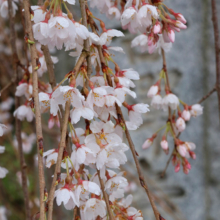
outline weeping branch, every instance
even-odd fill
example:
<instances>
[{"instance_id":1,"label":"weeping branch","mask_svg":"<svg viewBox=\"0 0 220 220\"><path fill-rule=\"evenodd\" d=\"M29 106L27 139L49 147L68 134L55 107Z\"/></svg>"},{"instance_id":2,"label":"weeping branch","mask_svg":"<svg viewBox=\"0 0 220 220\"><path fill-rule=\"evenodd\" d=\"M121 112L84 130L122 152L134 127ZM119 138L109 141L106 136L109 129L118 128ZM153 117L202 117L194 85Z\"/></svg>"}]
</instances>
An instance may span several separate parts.
<instances>
[{"instance_id":1,"label":"weeping branch","mask_svg":"<svg viewBox=\"0 0 220 220\"><path fill-rule=\"evenodd\" d=\"M36 120L35 119L36 129L37 138L38 156L38 164L39 178L40 198L40 220L44 220L45 218L44 194L45 182L44 174L43 161L43 141L42 128L41 115L39 102L38 89L38 74L36 69L37 65L37 60L38 56L35 44L33 43L34 44L29 44L30 48L31 56L32 72L33 90L33 94L35 110L35 114ZM25 0L23 1L24 7L24 14L26 25L26 36L30 41L34 42L33 32L32 28L30 10L30 5L29 0Z\"/></svg>"}]
</instances>

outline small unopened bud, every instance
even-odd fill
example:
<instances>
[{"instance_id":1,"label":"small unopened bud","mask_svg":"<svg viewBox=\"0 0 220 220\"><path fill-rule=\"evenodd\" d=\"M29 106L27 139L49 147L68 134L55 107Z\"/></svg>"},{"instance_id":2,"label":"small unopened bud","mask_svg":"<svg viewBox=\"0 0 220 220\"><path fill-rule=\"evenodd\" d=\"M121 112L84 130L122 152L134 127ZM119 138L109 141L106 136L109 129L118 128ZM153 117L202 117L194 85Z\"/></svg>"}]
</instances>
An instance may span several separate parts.
<instances>
[{"instance_id":1,"label":"small unopened bud","mask_svg":"<svg viewBox=\"0 0 220 220\"><path fill-rule=\"evenodd\" d=\"M176 122L176 127L179 132L181 132L185 130L186 126L184 119L181 117L179 117Z\"/></svg>"},{"instance_id":2,"label":"small unopened bud","mask_svg":"<svg viewBox=\"0 0 220 220\"><path fill-rule=\"evenodd\" d=\"M74 19L73 18L73 16L71 12L69 10L67 14L67 15L70 20Z\"/></svg>"},{"instance_id":3,"label":"small unopened bud","mask_svg":"<svg viewBox=\"0 0 220 220\"><path fill-rule=\"evenodd\" d=\"M161 29L160 23L157 21L153 28L154 35L155 34L156 34L160 33Z\"/></svg>"},{"instance_id":4,"label":"small unopened bud","mask_svg":"<svg viewBox=\"0 0 220 220\"><path fill-rule=\"evenodd\" d=\"M181 117L186 121L189 121L191 117L191 115L189 111L190 110L185 110L187 109L183 110L182 115L181 113Z\"/></svg>"},{"instance_id":5,"label":"small unopened bud","mask_svg":"<svg viewBox=\"0 0 220 220\"><path fill-rule=\"evenodd\" d=\"M196 158L196 154L194 152L190 151L189 153L191 158L195 160Z\"/></svg>"},{"instance_id":6,"label":"small unopened bud","mask_svg":"<svg viewBox=\"0 0 220 220\"><path fill-rule=\"evenodd\" d=\"M176 21L175 26L178 28L182 29L186 29L188 27L186 25L179 21Z\"/></svg>"},{"instance_id":7,"label":"small unopened bud","mask_svg":"<svg viewBox=\"0 0 220 220\"><path fill-rule=\"evenodd\" d=\"M186 20L182 14L178 13L176 17L177 19L178 20L184 24L186 24Z\"/></svg>"},{"instance_id":8,"label":"small unopened bud","mask_svg":"<svg viewBox=\"0 0 220 220\"><path fill-rule=\"evenodd\" d=\"M67 184L71 184L73 179L71 176L67 176L65 179L65 183Z\"/></svg>"},{"instance_id":9,"label":"small unopened bud","mask_svg":"<svg viewBox=\"0 0 220 220\"><path fill-rule=\"evenodd\" d=\"M164 136L160 144L162 149L164 150L168 150L169 149L168 144L168 143L165 136Z\"/></svg>"},{"instance_id":10,"label":"small unopened bud","mask_svg":"<svg viewBox=\"0 0 220 220\"><path fill-rule=\"evenodd\" d=\"M175 171L176 173L179 172L180 168L180 163L178 163L175 167Z\"/></svg>"},{"instance_id":11,"label":"small unopened bud","mask_svg":"<svg viewBox=\"0 0 220 220\"><path fill-rule=\"evenodd\" d=\"M118 77L114 77L114 81L116 85L117 83L118 85L119 81Z\"/></svg>"},{"instance_id":12,"label":"small unopened bud","mask_svg":"<svg viewBox=\"0 0 220 220\"><path fill-rule=\"evenodd\" d=\"M156 135L155 133L152 137L147 139L142 146L143 149L147 149L148 148L152 145L153 141L156 137Z\"/></svg>"}]
</instances>

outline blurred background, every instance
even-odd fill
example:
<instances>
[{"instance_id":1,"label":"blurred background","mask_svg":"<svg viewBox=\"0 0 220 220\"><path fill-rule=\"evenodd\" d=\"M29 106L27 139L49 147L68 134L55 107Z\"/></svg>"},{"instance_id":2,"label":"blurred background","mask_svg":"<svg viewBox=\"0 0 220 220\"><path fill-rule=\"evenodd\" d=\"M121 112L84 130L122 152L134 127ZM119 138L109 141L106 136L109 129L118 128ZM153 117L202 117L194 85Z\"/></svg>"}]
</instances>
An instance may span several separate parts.
<instances>
[{"instance_id":1,"label":"blurred background","mask_svg":"<svg viewBox=\"0 0 220 220\"><path fill-rule=\"evenodd\" d=\"M218 220L220 215L220 133L217 94L215 93L204 102L204 114L200 117L191 119L186 129L181 135L181 140L194 142L197 147L195 151L197 157L195 161L189 160L193 167L187 176L181 171L175 174L173 164L169 165L164 178L160 177L170 156L165 155L160 146L161 135L158 137L149 150L141 150L142 143L167 122L167 113L152 109L149 113L144 115L144 124L136 131L130 131L136 147L143 172L161 214L167 220ZM187 29L176 34L176 39L172 49L166 55L168 72L172 90L177 96L189 105L196 103L214 87L215 81L215 55L213 27L211 17L211 0L180 0L176 1L166 0L163 2L175 11L183 14L187 21ZM157 52L151 55L147 53L141 53L131 47L131 41L135 36L124 30L125 38L113 39L112 46L121 46L126 54L115 53L114 58L122 69L132 68L139 72L141 80L135 82L136 86L135 91L137 95L136 103L151 103L147 96L147 90L159 79L159 73L162 68L162 57ZM0 145L6 146L6 152L0 155L0 165L7 168L9 172L6 178L0 180L0 206L7 207L7 215L9 220L24 220L24 205L22 188L19 182L19 166L18 153L15 146L13 129L5 136L0 138ZM127 191L134 195L134 206L142 211L145 220L153 220L154 216L146 194L138 182L132 156L128 153L129 163L122 168L127 171L127 177L131 183ZM34 144L30 151L25 154L29 183L29 189L31 201L32 215L38 211L38 201L36 197L38 190L38 176L36 164L36 148ZM55 65L55 69L57 82L61 80L65 74L74 68L75 60L62 50L52 54L59 57L59 62ZM47 125L48 114L43 116L44 124L43 128L44 140L46 150L57 147L58 141L56 137L59 129L48 130ZM91 11L105 22L107 29L113 28L121 30L120 22L110 20L96 10ZM7 78L4 73L11 67L0 62L1 80L1 86ZM72 219L64 212L60 208L55 208L56 219ZM22 129L29 135L34 133L34 123L31 127L27 122L22 122ZM51 184L53 169L45 170L48 190ZM73 10L75 20L80 20L80 12L75 6ZM6 117L3 110L0 115L0 123L3 123ZM9 91L0 98L4 101L13 91ZM171 153L174 145L170 139L169 144ZM217 11L220 11L220 1L216 1L217 5ZM132 100L128 100L128 104L133 104ZM0 54L1 60L5 51ZM9 121L15 120L9 117ZM220 25L220 14L218 20Z\"/></svg>"}]
</instances>

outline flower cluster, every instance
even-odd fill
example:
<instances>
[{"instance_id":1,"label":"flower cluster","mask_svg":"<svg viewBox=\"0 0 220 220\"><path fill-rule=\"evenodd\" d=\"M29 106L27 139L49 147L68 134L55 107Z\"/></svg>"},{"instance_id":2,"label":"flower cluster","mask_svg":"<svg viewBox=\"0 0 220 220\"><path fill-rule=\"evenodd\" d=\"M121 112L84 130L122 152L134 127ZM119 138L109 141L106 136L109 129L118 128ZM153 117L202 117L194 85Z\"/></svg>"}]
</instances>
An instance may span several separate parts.
<instances>
[{"instance_id":1,"label":"flower cluster","mask_svg":"<svg viewBox=\"0 0 220 220\"><path fill-rule=\"evenodd\" d=\"M169 117L167 123L161 128L150 138L146 140L142 147L144 150L150 147L157 136L157 133L162 130L165 129L160 145L163 150L167 155L169 152L169 148L167 138L169 134L174 140L175 147L172 153L173 160L173 164L175 167L175 172L178 172L180 170L180 166L182 163L184 173L188 174L188 173L191 168L191 166L187 159L188 158L196 159L196 155L193 151L196 147L194 143L181 141L178 137L186 128L186 123L190 121L191 117L197 117L203 113L203 107L199 104L195 104L190 106L185 103L181 100L174 94L171 91L168 82L169 79L166 73L167 70L163 68L160 74L160 78L155 84L151 86L147 94L148 97L152 99L151 102L151 106L156 109L161 109L165 111L169 110ZM165 84L164 91L165 95L162 99L161 93L162 93L161 85L163 79ZM181 106L183 107L181 111Z\"/></svg>"},{"instance_id":2,"label":"flower cluster","mask_svg":"<svg viewBox=\"0 0 220 220\"><path fill-rule=\"evenodd\" d=\"M168 52L175 40L175 32L180 32L181 29L186 29L186 21L183 15L179 13L176 13L165 5L162 0L154 0L151 4L146 0L129 0L125 3L120 4L122 10L119 10L117 1L113 2L108 0L104 0L102 4L95 0L90 0L91 7L97 7L102 13L106 13L106 17L120 19L121 23L123 29L128 29L132 33L141 33L132 41L131 46L135 47L139 46L141 51L142 52L147 51L151 54L158 49L162 49Z\"/></svg>"}]
</instances>

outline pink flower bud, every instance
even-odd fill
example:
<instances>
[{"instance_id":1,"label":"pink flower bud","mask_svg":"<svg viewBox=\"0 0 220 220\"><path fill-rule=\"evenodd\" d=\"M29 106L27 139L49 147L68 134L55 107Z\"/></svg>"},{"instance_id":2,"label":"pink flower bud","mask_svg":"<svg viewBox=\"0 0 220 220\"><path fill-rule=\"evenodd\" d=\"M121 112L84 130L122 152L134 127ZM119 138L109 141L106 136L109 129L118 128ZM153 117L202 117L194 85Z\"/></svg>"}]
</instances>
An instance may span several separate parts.
<instances>
[{"instance_id":1,"label":"pink flower bud","mask_svg":"<svg viewBox=\"0 0 220 220\"><path fill-rule=\"evenodd\" d=\"M164 150L168 150L168 144L167 140L162 140L160 144L162 149Z\"/></svg>"},{"instance_id":2,"label":"pink flower bud","mask_svg":"<svg viewBox=\"0 0 220 220\"><path fill-rule=\"evenodd\" d=\"M189 111L190 110L183 110L182 115L181 113L181 117L186 121L189 121L191 117L191 115Z\"/></svg>"},{"instance_id":3,"label":"pink flower bud","mask_svg":"<svg viewBox=\"0 0 220 220\"><path fill-rule=\"evenodd\" d=\"M186 24L186 20L182 14L178 13L176 18L178 18L176 19L180 21L184 24Z\"/></svg>"},{"instance_id":4,"label":"pink flower bud","mask_svg":"<svg viewBox=\"0 0 220 220\"><path fill-rule=\"evenodd\" d=\"M184 166L183 171L186 175L189 173L189 169L188 169L185 167Z\"/></svg>"},{"instance_id":5,"label":"pink flower bud","mask_svg":"<svg viewBox=\"0 0 220 220\"><path fill-rule=\"evenodd\" d=\"M179 172L180 168L180 164L178 163L175 167L175 171L176 173Z\"/></svg>"},{"instance_id":6,"label":"pink flower bud","mask_svg":"<svg viewBox=\"0 0 220 220\"><path fill-rule=\"evenodd\" d=\"M169 30L168 32L168 36L171 42L174 43L175 39L175 34L173 30Z\"/></svg>"},{"instance_id":7,"label":"pink flower bud","mask_svg":"<svg viewBox=\"0 0 220 220\"><path fill-rule=\"evenodd\" d=\"M153 142L151 138L150 138L146 140L142 146L143 149L145 149L149 148L152 144Z\"/></svg>"},{"instance_id":8,"label":"pink flower bud","mask_svg":"<svg viewBox=\"0 0 220 220\"><path fill-rule=\"evenodd\" d=\"M185 122L182 117L179 117L176 122L176 127L179 132L181 132L185 130L186 126Z\"/></svg>"},{"instance_id":9,"label":"pink flower bud","mask_svg":"<svg viewBox=\"0 0 220 220\"><path fill-rule=\"evenodd\" d=\"M191 158L195 160L196 158L196 154L194 152L190 151L189 153Z\"/></svg>"},{"instance_id":10,"label":"pink flower bud","mask_svg":"<svg viewBox=\"0 0 220 220\"><path fill-rule=\"evenodd\" d=\"M153 28L154 35L155 34L156 34L160 33L161 29L160 23L158 22L157 21Z\"/></svg>"},{"instance_id":11,"label":"pink flower bud","mask_svg":"<svg viewBox=\"0 0 220 220\"><path fill-rule=\"evenodd\" d=\"M188 156L188 152L186 147L185 144L182 144L177 146L177 150L182 157L187 157Z\"/></svg>"},{"instance_id":12,"label":"pink flower bud","mask_svg":"<svg viewBox=\"0 0 220 220\"><path fill-rule=\"evenodd\" d=\"M177 161L176 155L174 155L172 159L172 163L174 167Z\"/></svg>"},{"instance_id":13,"label":"pink flower bud","mask_svg":"<svg viewBox=\"0 0 220 220\"><path fill-rule=\"evenodd\" d=\"M175 21L177 22L175 23L176 27L180 28L181 29L186 29L188 27L181 22L179 21Z\"/></svg>"},{"instance_id":14,"label":"pink flower bud","mask_svg":"<svg viewBox=\"0 0 220 220\"><path fill-rule=\"evenodd\" d=\"M153 96L154 96L158 93L159 89L160 88L156 85L152 85L154 86L151 86L147 94L147 95L149 98L153 98Z\"/></svg>"}]
</instances>

